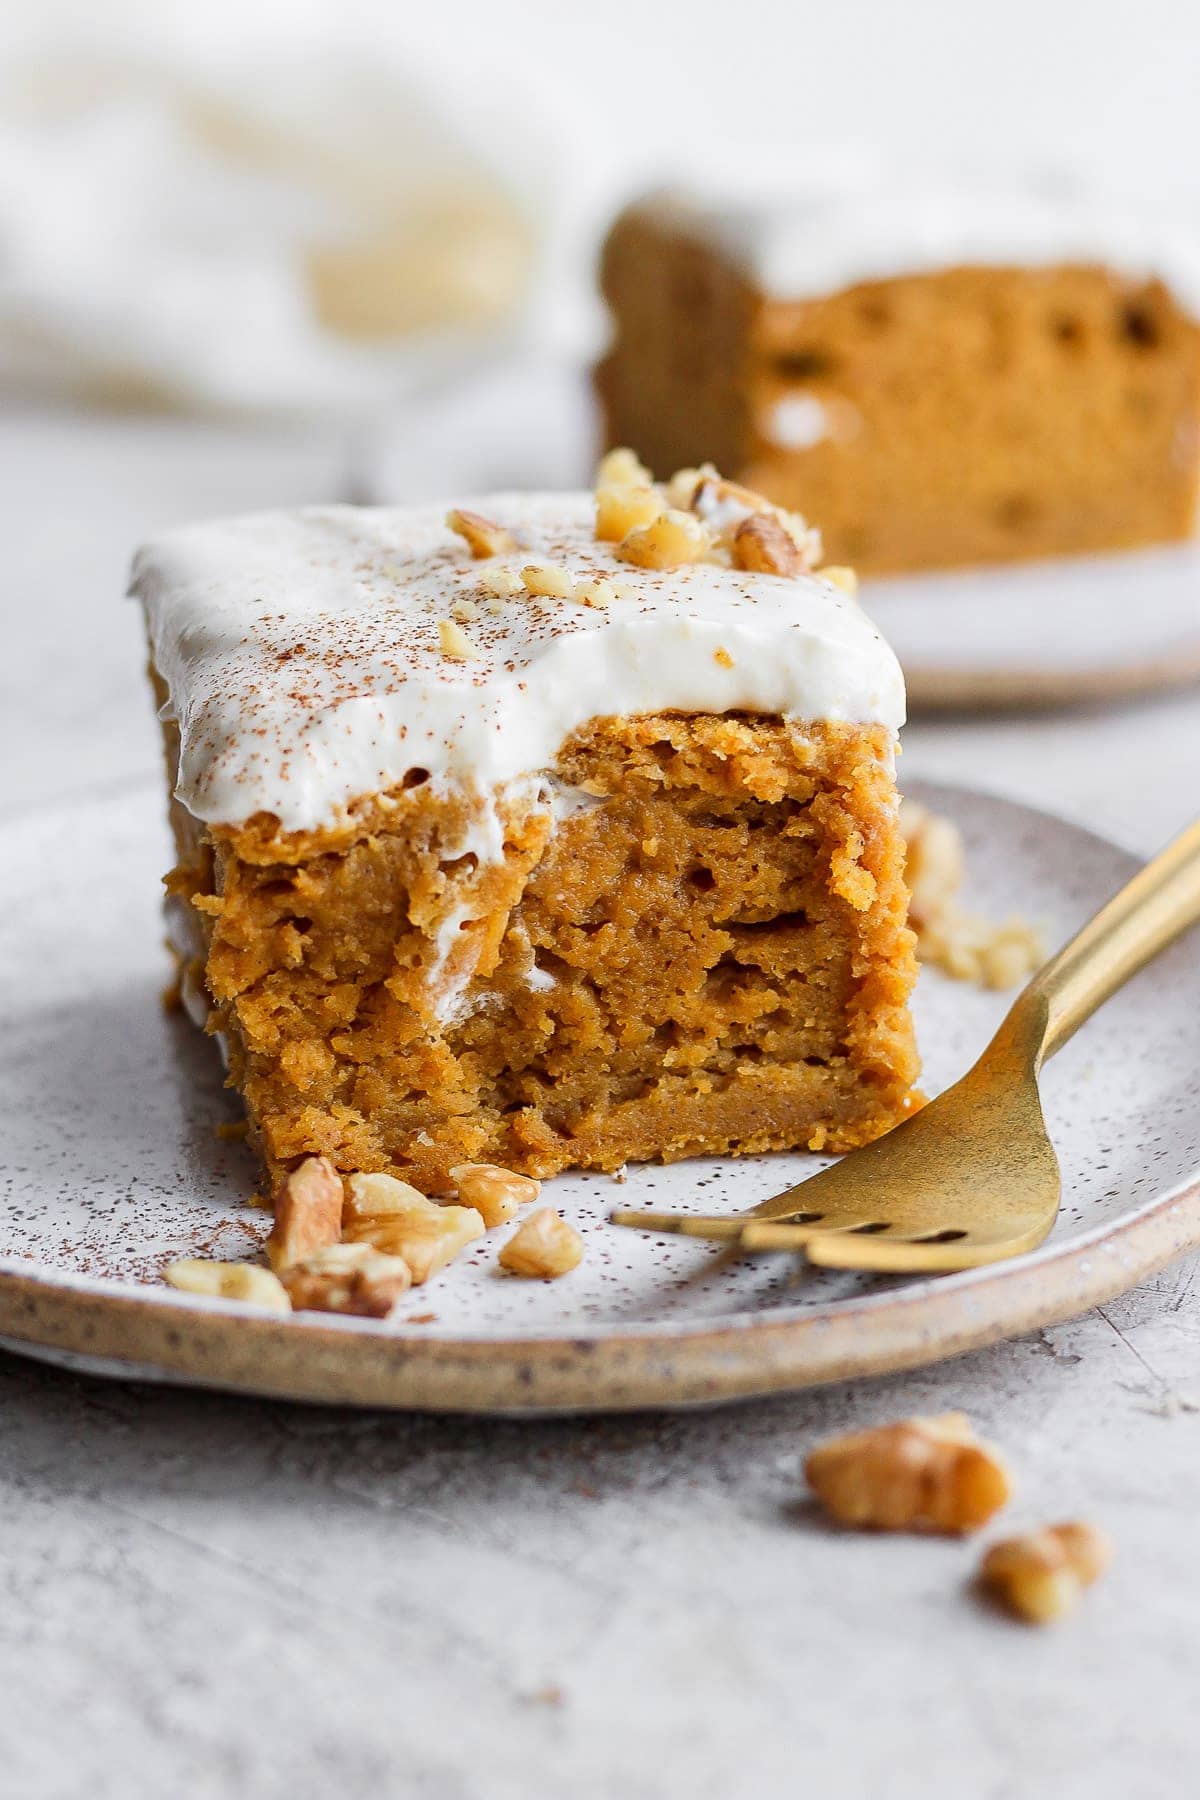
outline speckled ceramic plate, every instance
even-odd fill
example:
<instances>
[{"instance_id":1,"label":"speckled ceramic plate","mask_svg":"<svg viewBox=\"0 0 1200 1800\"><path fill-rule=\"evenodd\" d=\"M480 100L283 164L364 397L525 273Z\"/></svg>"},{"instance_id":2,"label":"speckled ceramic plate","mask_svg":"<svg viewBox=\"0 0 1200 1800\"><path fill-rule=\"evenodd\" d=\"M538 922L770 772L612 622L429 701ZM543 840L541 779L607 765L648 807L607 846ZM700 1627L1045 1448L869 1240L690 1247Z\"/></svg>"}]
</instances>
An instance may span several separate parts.
<instances>
[{"instance_id":1,"label":"speckled ceramic plate","mask_svg":"<svg viewBox=\"0 0 1200 1800\"><path fill-rule=\"evenodd\" d=\"M1073 1315L1129 1287L1200 1239L1200 972L1195 941L1183 941L1106 1007L1047 1070L1044 1101L1065 1172L1065 1204L1053 1237L1034 1254L988 1269L930 1280L873 1279L811 1270L790 1256L739 1259L711 1245L617 1231L604 1220L614 1202L740 1210L822 1165L817 1158L780 1156L638 1168L619 1186L609 1177L560 1177L545 1192L586 1234L586 1257L577 1272L555 1283L522 1282L498 1272L492 1233L384 1323L306 1316L280 1318L171 1292L157 1279L164 1262L183 1253L237 1258L255 1250L268 1220L245 1204L256 1179L249 1153L214 1132L234 1114L212 1046L158 1004L166 963L159 946L158 877L167 860L159 794L143 784L76 807L0 826L0 1117L0 1190L5 1200L0 1259L0 1342L77 1367L279 1396L377 1406L497 1412L541 1412L707 1403L917 1365ZM1130 857L1104 841L1025 807L952 788L927 788L920 797L959 819L968 839L974 903L997 916L1019 910L1040 920L1056 944L1133 871ZM983 1045L1006 1003L924 971L917 1019L931 1090L956 1077Z\"/></svg>"},{"instance_id":2,"label":"speckled ceramic plate","mask_svg":"<svg viewBox=\"0 0 1200 1800\"><path fill-rule=\"evenodd\" d=\"M1144 551L865 581L861 595L903 664L911 709L1056 705L1101 700L1174 687L1200 679L1200 543Z\"/></svg>"}]
</instances>

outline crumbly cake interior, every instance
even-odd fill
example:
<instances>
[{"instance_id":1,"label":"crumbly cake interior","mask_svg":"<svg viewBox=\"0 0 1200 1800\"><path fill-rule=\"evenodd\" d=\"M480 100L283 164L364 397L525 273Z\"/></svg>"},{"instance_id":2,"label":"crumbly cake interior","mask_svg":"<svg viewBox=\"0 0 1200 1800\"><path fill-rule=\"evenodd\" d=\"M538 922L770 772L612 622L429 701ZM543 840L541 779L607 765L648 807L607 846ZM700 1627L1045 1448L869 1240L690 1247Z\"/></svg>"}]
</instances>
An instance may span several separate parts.
<instances>
[{"instance_id":1,"label":"crumbly cake interior","mask_svg":"<svg viewBox=\"0 0 1200 1800\"><path fill-rule=\"evenodd\" d=\"M542 1177L567 1167L616 1168L629 1160L789 1148L848 1149L885 1131L911 1106L917 1063L907 1005L915 973L891 766L891 729L824 722L800 725L765 716L660 715L597 719L567 740L554 768L558 823L541 798L505 805L502 860L446 855L463 838L462 801L435 796L422 781L352 806L335 828L286 834L265 814L238 828L206 827L174 805L179 861L167 884L199 927L190 978L207 989L254 1139L274 1183L303 1155L326 1154L343 1171L393 1170L429 1193L446 1191L454 1164L485 1160ZM173 788L178 729L164 723Z\"/></svg>"},{"instance_id":2,"label":"crumbly cake interior","mask_svg":"<svg viewBox=\"0 0 1200 1800\"><path fill-rule=\"evenodd\" d=\"M709 459L776 502L818 520L829 558L875 572L1137 546L1186 537L1194 530L1200 462L1200 329L1160 280L1130 279L1101 266L962 267L858 283L835 293L788 300L766 294L718 244L696 239L654 210L633 208L615 225L604 254L602 284L613 317L614 343L597 374L609 443L629 443L655 469Z\"/></svg>"}]
</instances>

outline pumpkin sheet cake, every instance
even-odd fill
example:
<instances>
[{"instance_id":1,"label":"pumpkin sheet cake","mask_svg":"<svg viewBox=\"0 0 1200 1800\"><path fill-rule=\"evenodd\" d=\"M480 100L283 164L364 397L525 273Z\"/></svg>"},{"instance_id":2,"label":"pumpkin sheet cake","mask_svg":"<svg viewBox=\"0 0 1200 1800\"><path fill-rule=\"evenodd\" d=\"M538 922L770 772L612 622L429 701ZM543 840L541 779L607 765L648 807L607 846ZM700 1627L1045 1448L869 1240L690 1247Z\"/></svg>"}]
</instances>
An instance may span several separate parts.
<instances>
[{"instance_id":1,"label":"pumpkin sheet cake","mask_svg":"<svg viewBox=\"0 0 1200 1800\"><path fill-rule=\"evenodd\" d=\"M486 1162L542 1178L568 1168L616 1169L628 1161L792 1148L847 1149L884 1132L910 1109L917 1065L908 1005L915 974L893 771L904 691L896 659L856 602L847 571L822 571L816 532L706 468L657 486L627 453L606 459L596 494L501 494L436 509L320 507L191 525L142 548L134 565L165 738L177 861L167 878L170 929L189 1011L220 1043L271 1186L311 1155L345 1173L387 1171L434 1195L449 1191L455 1166Z\"/></svg>"}]
</instances>

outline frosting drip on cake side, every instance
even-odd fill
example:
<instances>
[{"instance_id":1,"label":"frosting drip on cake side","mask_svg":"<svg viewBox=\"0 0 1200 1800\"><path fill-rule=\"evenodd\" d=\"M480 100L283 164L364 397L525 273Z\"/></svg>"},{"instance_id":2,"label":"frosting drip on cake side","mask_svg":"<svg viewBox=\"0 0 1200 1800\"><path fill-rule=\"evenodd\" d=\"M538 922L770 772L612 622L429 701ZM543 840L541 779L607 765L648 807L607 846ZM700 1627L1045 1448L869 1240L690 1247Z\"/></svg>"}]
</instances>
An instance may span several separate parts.
<instances>
[{"instance_id":1,"label":"frosting drip on cake side","mask_svg":"<svg viewBox=\"0 0 1200 1800\"><path fill-rule=\"evenodd\" d=\"M515 534L520 548L478 561L445 525L446 510L328 507L218 521L178 530L144 547L135 560L132 591L144 604L154 664L167 687L183 741L178 796L195 818L235 827L260 812L275 814L284 830L311 830L334 823L350 801L398 786L412 769L426 770L437 787L479 795L483 827L491 794L549 770L565 738L594 717L665 711L759 711L788 717L901 726L904 686L894 654L854 600L820 577L787 578L703 563L652 571L632 567L594 537L592 495L499 495L467 503ZM562 565L578 580L608 577L623 591L606 609L539 595L490 600L480 585L483 572L519 571L533 561ZM460 620L470 649L462 659L446 653L442 624Z\"/></svg>"}]
</instances>

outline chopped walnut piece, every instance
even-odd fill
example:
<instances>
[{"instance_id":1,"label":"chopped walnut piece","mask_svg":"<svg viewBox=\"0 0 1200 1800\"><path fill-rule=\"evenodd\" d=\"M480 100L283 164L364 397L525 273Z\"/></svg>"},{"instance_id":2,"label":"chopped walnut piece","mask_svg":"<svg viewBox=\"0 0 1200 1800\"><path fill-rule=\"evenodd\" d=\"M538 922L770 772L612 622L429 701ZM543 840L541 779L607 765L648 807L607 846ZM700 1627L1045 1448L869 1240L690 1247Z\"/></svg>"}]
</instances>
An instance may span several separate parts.
<instances>
[{"instance_id":1,"label":"chopped walnut piece","mask_svg":"<svg viewBox=\"0 0 1200 1800\"><path fill-rule=\"evenodd\" d=\"M517 572L509 567L503 566L484 570L479 574L478 585L481 591L491 599L510 599L524 594L525 590L524 584Z\"/></svg>"},{"instance_id":2,"label":"chopped walnut piece","mask_svg":"<svg viewBox=\"0 0 1200 1800\"><path fill-rule=\"evenodd\" d=\"M677 471L665 485L665 493L668 506L681 510L692 510L698 491L706 478L719 479L717 472L710 463L698 468L685 468Z\"/></svg>"},{"instance_id":3,"label":"chopped walnut piece","mask_svg":"<svg viewBox=\"0 0 1200 1800\"><path fill-rule=\"evenodd\" d=\"M603 458L597 468L594 485L598 489L604 487L650 487L653 483L652 474L641 462L633 451L625 446L611 449Z\"/></svg>"},{"instance_id":4,"label":"chopped walnut piece","mask_svg":"<svg viewBox=\"0 0 1200 1800\"><path fill-rule=\"evenodd\" d=\"M474 558L481 559L517 549L517 540L507 529L473 512L455 508L448 513L446 520L447 526L465 540Z\"/></svg>"},{"instance_id":5,"label":"chopped walnut piece","mask_svg":"<svg viewBox=\"0 0 1200 1800\"><path fill-rule=\"evenodd\" d=\"M386 1317L412 1285L412 1274L405 1259L382 1253L365 1243L344 1243L326 1247L285 1270L281 1278L295 1310L335 1312L378 1318Z\"/></svg>"},{"instance_id":6,"label":"chopped walnut piece","mask_svg":"<svg viewBox=\"0 0 1200 1800\"><path fill-rule=\"evenodd\" d=\"M409 1208L434 1205L422 1192L403 1180L385 1173L357 1173L348 1177L345 1186L344 1222L347 1227L360 1220L377 1218L382 1215L401 1212Z\"/></svg>"},{"instance_id":7,"label":"chopped walnut piece","mask_svg":"<svg viewBox=\"0 0 1200 1800\"><path fill-rule=\"evenodd\" d=\"M570 573L563 565L551 564L530 564L521 569L521 578L524 588L530 595L557 598L572 598L574 584Z\"/></svg>"},{"instance_id":8,"label":"chopped walnut piece","mask_svg":"<svg viewBox=\"0 0 1200 1800\"><path fill-rule=\"evenodd\" d=\"M452 619L461 624L467 624L476 620L479 615L478 603L468 597L460 597L453 602L450 609Z\"/></svg>"},{"instance_id":9,"label":"chopped walnut piece","mask_svg":"<svg viewBox=\"0 0 1200 1800\"><path fill-rule=\"evenodd\" d=\"M730 526L742 522L747 516L777 515L777 509L761 494L723 477L713 465L705 464L698 472L699 479L694 486L689 504L691 510L716 527Z\"/></svg>"},{"instance_id":10,"label":"chopped walnut piece","mask_svg":"<svg viewBox=\"0 0 1200 1800\"><path fill-rule=\"evenodd\" d=\"M906 845L905 876L910 894L909 922L919 931L940 917L961 888L965 872L965 850L961 832L953 822L910 800L903 800L900 813L900 830Z\"/></svg>"},{"instance_id":11,"label":"chopped walnut piece","mask_svg":"<svg viewBox=\"0 0 1200 1800\"><path fill-rule=\"evenodd\" d=\"M780 520L768 514L752 514L739 524L733 536L732 550L735 565L743 570L767 573L785 577L794 577L804 572L805 564L799 548Z\"/></svg>"},{"instance_id":12,"label":"chopped walnut piece","mask_svg":"<svg viewBox=\"0 0 1200 1800\"><path fill-rule=\"evenodd\" d=\"M1083 1591L1104 1573L1112 1559L1112 1544L1106 1534L1088 1523L1070 1522L1017 1536L991 1546L980 1565L980 1581L1015 1614L1030 1623L1048 1623L1072 1610Z\"/></svg>"},{"instance_id":13,"label":"chopped walnut piece","mask_svg":"<svg viewBox=\"0 0 1200 1800\"><path fill-rule=\"evenodd\" d=\"M826 565L814 571L818 577L831 583L852 598L857 597L859 586L857 572L849 566L837 565Z\"/></svg>"},{"instance_id":14,"label":"chopped walnut piece","mask_svg":"<svg viewBox=\"0 0 1200 1800\"><path fill-rule=\"evenodd\" d=\"M595 498L596 510L595 537L601 541L619 542L635 529L650 524L664 512L664 501L654 488L636 486L632 487L606 486L598 489Z\"/></svg>"},{"instance_id":15,"label":"chopped walnut piece","mask_svg":"<svg viewBox=\"0 0 1200 1800\"><path fill-rule=\"evenodd\" d=\"M551 1208L541 1208L527 1218L499 1252L499 1264L515 1275L531 1278L555 1278L572 1271L583 1257L583 1241L579 1232Z\"/></svg>"},{"instance_id":16,"label":"chopped walnut piece","mask_svg":"<svg viewBox=\"0 0 1200 1800\"><path fill-rule=\"evenodd\" d=\"M1009 1499L1012 1484L998 1453L975 1439L968 1418L960 1412L930 1417L917 1417L830 1440L816 1447L805 1461L805 1475L821 1502L836 1519L848 1525L894 1530L922 1529L962 1534L978 1528Z\"/></svg>"},{"instance_id":17,"label":"chopped walnut piece","mask_svg":"<svg viewBox=\"0 0 1200 1800\"><path fill-rule=\"evenodd\" d=\"M910 801L903 802L899 824L906 843L906 878L910 891L910 922L916 932L920 959L953 978L996 990L1012 987L1035 971L1045 959L1045 949L1041 933L1028 921L1016 916L996 925L962 908L957 896L963 879L965 859L961 834L955 824Z\"/></svg>"},{"instance_id":18,"label":"chopped walnut piece","mask_svg":"<svg viewBox=\"0 0 1200 1800\"><path fill-rule=\"evenodd\" d=\"M663 569L698 562L709 552L712 540L704 525L690 513L668 509L652 522L629 532L617 546L616 554L620 559L645 569Z\"/></svg>"},{"instance_id":19,"label":"chopped walnut piece","mask_svg":"<svg viewBox=\"0 0 1200 1800\"><path fill-rule=\"evenodd\" d=\"M778 516L800 551L806 571L812 571L820 565L823 549L821 534L818 528L809 525L806 519L799 513L779 509Z\"/></svg>"},{"instance_id":20,"label":"chopped walnut piece","mask_svg":"<svg viewBox=\"0 0 1200 1800\"><path fill-rule=\"evenodd\" d=\"M184 1292L238 1301L279 1312L289 1311L292 1306L284 1286L277 1275L255 1264L231 1263L201 1259L182 1259L169 1264L163 1272L167 1283Z\"/></svg>"},{"instance_id":21,"label":"chopped walnut piece","mask_svg":"<svg viewBox=\"0 0 1200 1800\"><path fill-rule=\"evenodd\" d=\"M467 1205L438 1205L403 1182L384 1174L352 1175L348 1182L348 1199L343 1236L352 1243L369 1244L386 1254L402 1257L410 1271L414 1285L421 1285L451 1261L467 1244L482 1235L486 1226L479 1211Z\"/></svg>"},{"instance_id":22,"label":"chopped walnut piece","mask_svg":"<svg viewBox=\"0 0 1200 1800\"><path fill-rule=\"evenodd\" d=\"M620 584L606 577L575 581L571 597L578 603L596 609L605 609L627 597L627 590Z\"/></svg>"},{"instance_id":23,"label":"chopped walnut piece","mask_svg":"<svg viewBox=\"0 0 1200 1800\"><path fill-rule=\"evenodd\" d=\"M450 1179L455 1182L461 1203L477 1210L488 1228L510 1221L521 1207L536 1199L540 1191L540 1182L499 1166L487 1164L462 1164L449 1169Z\"/></svg>"},{"instance_id":24,"label":"chopped walnut piece","mask_svg":"<svg viewBox=\"0 0 1200 1800\"><path fill-rule=\"evenodd\" d=\"M331 1160L324 1157L308 1157L285 1177L273 1199L274 1226L264 1245L268 1259L277 1272L320 1249L340 1241L344 1183Z\"/></svg>"},{"instance_id":25,"label":"chopped walnut piece","mask_svg":"<svg viewBox=\"0 0 1200 1800\"><path fill-rule=\"evenodd\" d=\"M453 660L471 660L479 655L478 647L470 636L456 621L442 618L438 622L439 644L441 652L446 658Z\"/></svg>"}]
</instances>

